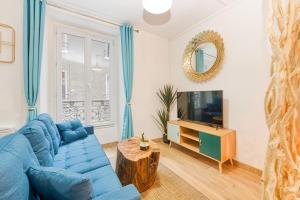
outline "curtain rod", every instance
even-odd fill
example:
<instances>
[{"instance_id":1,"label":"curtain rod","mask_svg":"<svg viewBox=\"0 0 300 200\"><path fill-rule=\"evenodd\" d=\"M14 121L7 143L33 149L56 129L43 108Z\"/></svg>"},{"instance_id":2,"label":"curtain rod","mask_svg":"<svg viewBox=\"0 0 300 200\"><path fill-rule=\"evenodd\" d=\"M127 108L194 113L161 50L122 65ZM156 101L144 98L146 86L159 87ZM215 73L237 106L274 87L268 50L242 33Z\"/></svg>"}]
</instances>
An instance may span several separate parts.
<instances>
[{"instance_id":1,"label":"curtain rod","mask_svg":"<svg viewBox=\"0 0 300 200\"><path fill-rule=\"evenodd\" d=\"M69 8L64 7L56 4L50 3L47 1L46 0L46 4L49 6L62 10L73 13L79 15L83 16L84 17L90 18L94 20L99 21L103 23L109 24L111 25L120 27L121 25L121 24L107 20L99 17L86 14L83 13L78 11L73 10ZM139 30L138 29L134 29L135 32L139 33Z\"/></svg>"}]
</instances>

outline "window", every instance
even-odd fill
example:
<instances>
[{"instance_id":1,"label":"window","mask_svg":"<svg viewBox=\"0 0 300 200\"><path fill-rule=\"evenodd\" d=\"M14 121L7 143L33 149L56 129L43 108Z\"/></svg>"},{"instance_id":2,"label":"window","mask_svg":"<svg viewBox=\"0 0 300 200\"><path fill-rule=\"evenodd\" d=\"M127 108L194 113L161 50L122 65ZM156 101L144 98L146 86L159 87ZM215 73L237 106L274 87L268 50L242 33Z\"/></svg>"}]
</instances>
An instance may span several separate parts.
<instances>
[{"instance_id":1,"label":"window","mask_svg":"<svg viewBox=\"0 0 300 200\"><path fill-rule=\"evenodd\" d=\"M59 120L64 121L76 118L78 118L85 123L97 125L111 125L115 121L116 97L116 93L112 84L116 73L115 64L113 55L114 47L114 39L104 36L70 30L59 30L57 33L57 89L57 116Z\"/></svg>"}]
</instances>

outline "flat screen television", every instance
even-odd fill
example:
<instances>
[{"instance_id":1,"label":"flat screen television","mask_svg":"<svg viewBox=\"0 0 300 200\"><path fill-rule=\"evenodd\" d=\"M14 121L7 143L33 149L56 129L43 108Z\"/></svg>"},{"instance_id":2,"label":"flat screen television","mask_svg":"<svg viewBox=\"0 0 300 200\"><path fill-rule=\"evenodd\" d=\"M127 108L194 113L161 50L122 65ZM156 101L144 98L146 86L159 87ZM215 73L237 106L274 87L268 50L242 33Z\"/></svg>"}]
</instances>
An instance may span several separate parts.
<instances>
[{"instance_id":1,"label":"flat screen television","mask_svg":"<svg viewBox=\"0 0 300 200\"><path fill-rule=\"evenodd\" d=\"M223 91L219 90L217 91L202 91L180 92L177 93L177 116L180 120L196 122L213 126L218 127L223 127Z\"/></svg>"}]
</instances>

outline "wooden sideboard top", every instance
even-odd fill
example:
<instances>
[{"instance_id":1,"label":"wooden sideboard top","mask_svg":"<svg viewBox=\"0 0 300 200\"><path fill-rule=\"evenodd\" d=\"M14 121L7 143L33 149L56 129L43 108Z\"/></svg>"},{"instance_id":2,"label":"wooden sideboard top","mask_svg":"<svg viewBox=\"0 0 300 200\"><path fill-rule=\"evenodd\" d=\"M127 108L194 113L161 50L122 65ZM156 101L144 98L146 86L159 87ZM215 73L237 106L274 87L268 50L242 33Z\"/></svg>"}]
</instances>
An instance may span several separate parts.
<instances>
[{"instance_id":1,"label":"wooden sideboard top","mask_svg":"<svg viewBox=\"0 0 300 200\"><path fill-rule=\"evenodd\" d=\"M201 131L209 133L215 135L219 136L223 136L234 132L235 134L235 130L227 129L223 128L219 128L217 129L214 127L207 126L191 122L179 120L173 120L168 122L169 123L183 127L191 129L198 131Z\"/></svg>"}]
</instances>

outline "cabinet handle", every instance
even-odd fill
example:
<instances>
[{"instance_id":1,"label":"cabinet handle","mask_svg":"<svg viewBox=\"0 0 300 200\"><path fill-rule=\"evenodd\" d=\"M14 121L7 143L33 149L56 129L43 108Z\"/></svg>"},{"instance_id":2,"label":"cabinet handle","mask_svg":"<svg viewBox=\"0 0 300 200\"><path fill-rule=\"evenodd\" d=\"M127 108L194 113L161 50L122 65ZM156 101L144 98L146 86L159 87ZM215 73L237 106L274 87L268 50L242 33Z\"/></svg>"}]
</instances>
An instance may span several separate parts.
<instances>
[{"instance_id":1,"label":"cabinet handle","mask_svg":"<svg viewBox=\"0 0 300 200\"><path fill-rule=\"evenodd\" d=\"M202 144L202 140L199 140L200 147Z\"/></svg>"}]
</instances>

